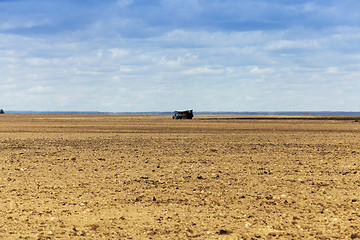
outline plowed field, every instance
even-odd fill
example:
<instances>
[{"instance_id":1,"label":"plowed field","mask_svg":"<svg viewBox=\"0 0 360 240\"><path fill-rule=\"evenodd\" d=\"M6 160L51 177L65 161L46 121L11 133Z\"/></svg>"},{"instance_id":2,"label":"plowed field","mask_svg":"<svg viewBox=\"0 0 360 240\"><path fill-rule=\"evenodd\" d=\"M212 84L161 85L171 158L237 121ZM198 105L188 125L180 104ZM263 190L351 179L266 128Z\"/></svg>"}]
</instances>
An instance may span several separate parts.
<instances>
[{"instance_id":1,"label":"plowed field","mask_svg":"<svg viewBox=\"0 0 360 240\"><path fill-rule=\"evenodd\" d=\"M0 116L0 239L336 239L360 239L360 123L355 119L297 117L291 118L264 117L257 119L228 116L197 116L191 120L172 120L170 116L136 115L18 115L6 114Z\"/></svg>"}]
</instances>

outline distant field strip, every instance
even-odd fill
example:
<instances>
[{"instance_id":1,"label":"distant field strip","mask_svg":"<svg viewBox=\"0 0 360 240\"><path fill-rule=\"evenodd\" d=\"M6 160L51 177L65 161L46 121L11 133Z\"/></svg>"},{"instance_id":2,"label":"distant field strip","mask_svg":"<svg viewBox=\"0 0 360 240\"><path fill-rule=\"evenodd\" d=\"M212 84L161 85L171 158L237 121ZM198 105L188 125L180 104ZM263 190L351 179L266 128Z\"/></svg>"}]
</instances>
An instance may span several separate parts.
<instances>
[{"instance_id":1,"label":"distant field strip","mask_svg":"<svg viewBox=\"0 0 360 240\"><path fill-rule=\"evenodd\" d=\"M360 116L300 116L302 117L296 116L297 117L291 116L278 116L280 117L274 116L260 116L262 117L256 116L247 117L249 116L240 117L236 117L228 116L226 117L203 117L197 118L195 119L202 120L334 120L349 121L347 120L356 121L360 121Z\"/></svg>"}]
</instances>

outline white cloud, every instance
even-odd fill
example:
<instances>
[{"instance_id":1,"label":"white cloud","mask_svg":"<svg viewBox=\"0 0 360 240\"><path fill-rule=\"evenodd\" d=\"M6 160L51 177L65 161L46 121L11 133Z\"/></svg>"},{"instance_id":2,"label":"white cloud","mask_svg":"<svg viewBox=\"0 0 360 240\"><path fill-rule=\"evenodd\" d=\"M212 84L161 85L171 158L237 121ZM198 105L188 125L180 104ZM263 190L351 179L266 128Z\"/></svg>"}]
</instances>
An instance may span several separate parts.
<instances>
[{"instance_id":1,"label":"white cloud","mask_svg":"<svg viewBox=\"0 0 360 240\"><path fill-rule=\"evenodd\" d=\"M62 64L63 60L64 59L56 59L50 58L52 59L46 58L40 58L37 57L33 58L27 58L25 59L25 63L29 64L31 66L41 66L39 67L48 66L58 66Z\"/></svg>"},{"instance_id":2,"label":"white cloud","mask_svg":"<svg viewBox=\"0 0 360 240\"><path fill-rule=\"evenodd\" d=\"M188 52L184 54L182 53L175 53L173 51L169 57L169 54L164 56L161 56L160 59L155 59L155 63L156 62L161 65L164 65L171 68L178 67L184 67L193 64L198 60L198 56L194 54ZM171 55L175 54L175 56L171 56Z\"/></svg>"},{"instance_id":3,"label":"white cloud","mask_svg":"<svg viewBox=\"0 0 360 240\"><path fill-rule=\"evenodd\" d=\"M329 74L334 74L339 73L339 71L338 67L334 66L332 67L330 67L326 68L325 72Z\"/></svg>"},{"instance_id":4,"label":"white cloud","mask_svg":"<svg viewBox=\"0 0 360 240\"><path fill-rule=\"evenodd\" d=\"M304 49L302 48L309 49L316 49L320 48L320 47L316 40L278 40L270 42L266 47L265 45L265 49L272 51L274 50L291 49Z\"/></svg>"},{"instance_id":5,"label":"white cloud","mask_svg":"<svg viewBox=\"0 0 360 240\"><path fill-rule=\"evenodd\" d=\"M132 0L118 0L117 3L117 5L121 7L125 7L129 5L134 1Z\"/></svg>"},{"instance_id":6,"label":"white cloud","mask_svg":"<svg viewBox=\"0 0 360 240\"><path fill-rule=\"evenodd\" d=\"M15 19L13 20L8 22L4 22L0 23L0 30L4 31L9 30L21 28L24 29L31 28L39 26L41 26L48 23L48 20L36 21L31 20L29 21L25 19Z\"/></svg>"},{"instance_id":7,"label":"white cloud","mask_svg":"<svg viewBox=\"0 0 360 240\"><path fill-rule=\"evenodd\" d=\"M75 74L80 75L99 75L102 73L95 71L89 71L79 70L78 68L74 68L74 70Z\"/></svg>"},{"instance_id":8,"label":"white cloud","mask_svg":"<svg viewBox=\"0 0 360 240\"><path fill-rule=\"evenodd\" d=\"M248 101L253 101L257 99L256 97L251 96L247 96L244 98Z\"/></svg>"},{"instance_id":9,"label":"white cloud","mask_svg":"<svg viewBox=\"0 0 360 240\"><path fill-rule=\"evenodd\" d=\"M254 66L250 71L251 73L256 74L261 74L274 73L275 69L274 71L274 68L265 68L259 69L259 67L258 66Z\"/></svg>"},{"instance_id":10,"label":"white cloud","mask_svg":"<svg viewBox=\"0 0 360 240\"><path fill-rule=\"evenodd\" d=\"M39 86L35 86L30 88L27 90L29 93L37 93L42 94L47 93L51 93L53 89L50 87Z\"/></svg>"},{"instance_id":11,"label":"white cloud","mask_svg":"<svg viewBox=\"0 0 360 240\"><path fill-rule=\"evenodd\" d=\"M111 52L113 58L123 57L128 55L129 53L129 51L125 49L116 48L112 48L108 50Z\"/></svg>"},{"instance_id":12,"label":"white cloud","mask_svg":"<svg viewBox=\"0 0 360 240\"><path fill-rule=\"evenodd\" d=\"M208 74L216 74L216 75L224 73L224 70L222 69L212 69L207 66L203 66L203 67L194 68L187 70L182 71L182 73L190 75Z\"/></svg>"},{"instance_id":13,"label":"white cloud","mask_svg":"<svg viewBox=\"0 0 360 240\"><path fill-rule=\"evenodd\" d=\"M14 89L18 86L15 84L0 84L0 89L2 92L6 90Z\"/></svg>"}]
</instances>

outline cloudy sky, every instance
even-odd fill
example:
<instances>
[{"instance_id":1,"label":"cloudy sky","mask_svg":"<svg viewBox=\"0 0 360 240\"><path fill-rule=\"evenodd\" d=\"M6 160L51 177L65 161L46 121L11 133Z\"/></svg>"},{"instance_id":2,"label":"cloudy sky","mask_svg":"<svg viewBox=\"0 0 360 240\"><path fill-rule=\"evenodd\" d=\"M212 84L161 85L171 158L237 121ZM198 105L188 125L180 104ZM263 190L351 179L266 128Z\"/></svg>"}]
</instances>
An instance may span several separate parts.
<instances>
[{"instance_id":1,"label":"cloudy sky","mask_svg":"<svg viewBox=\"0 0 360 240\"><path fill-rule=\"evenodd\" d=\"M193 0L0 0L0 108L7 110L66 111L169 111L187 109L201 111L360 111L360 1L352 0Z\"/></svg>"}]
</instances>

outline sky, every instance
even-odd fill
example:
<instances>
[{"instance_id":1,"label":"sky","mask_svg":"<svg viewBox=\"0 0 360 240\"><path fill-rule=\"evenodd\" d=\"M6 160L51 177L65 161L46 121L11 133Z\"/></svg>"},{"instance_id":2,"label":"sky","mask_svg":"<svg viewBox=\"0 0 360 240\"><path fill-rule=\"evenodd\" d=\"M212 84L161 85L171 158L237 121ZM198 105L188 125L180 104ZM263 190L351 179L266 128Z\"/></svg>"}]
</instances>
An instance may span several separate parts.
<instances>
[{"instance_id":1,"label":"sky","mask_svg":"<svg viewBox=\"0 0 360 240\"><path fill-rule=\"evenodd\" d=\"M191 109L195 111L360 111L360 1L356 0L199 0L6 0L0 0L0 108L6 110L33 111L99 111L118 112L169 111Z\"/></svg>"}]
</instances>

